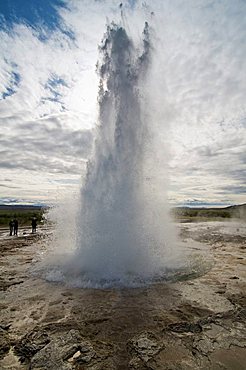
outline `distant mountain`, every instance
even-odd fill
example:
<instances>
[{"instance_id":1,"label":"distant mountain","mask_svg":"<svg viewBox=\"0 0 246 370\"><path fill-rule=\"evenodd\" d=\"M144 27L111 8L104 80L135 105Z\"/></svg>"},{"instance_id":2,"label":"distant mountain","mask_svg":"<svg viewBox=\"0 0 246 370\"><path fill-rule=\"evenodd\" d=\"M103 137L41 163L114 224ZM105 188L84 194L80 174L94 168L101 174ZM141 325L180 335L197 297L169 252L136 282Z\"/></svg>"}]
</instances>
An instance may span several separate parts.
<instances>
[{"instance_id":1,"label":"distant mountain","mask_svg":"<svg viewBox=\"0 0 246 370\"><path fill-rule=\"evenodd\" d=\"M236 205L232 205L224 208L231 209L246 209L246 202L245 204Z\"/></svg>"}]
</instances>

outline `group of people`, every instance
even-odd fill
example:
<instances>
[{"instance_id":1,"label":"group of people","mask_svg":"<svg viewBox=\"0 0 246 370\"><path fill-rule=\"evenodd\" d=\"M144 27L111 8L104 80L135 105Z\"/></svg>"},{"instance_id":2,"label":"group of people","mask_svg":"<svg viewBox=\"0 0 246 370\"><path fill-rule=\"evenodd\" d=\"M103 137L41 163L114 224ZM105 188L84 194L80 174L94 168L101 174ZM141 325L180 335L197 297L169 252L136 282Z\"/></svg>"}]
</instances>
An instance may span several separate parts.
<instances>
[{"instance_id":1,"label":"group of people","mask_svg":"<svg viewBox=\"0 0 246 370\"><path fill-rule=\"evenodd\" d=\"M17 236L18 234L18 225L19 227L18 221L15 217L13 220L10 220L9 225L10 232L10 236L15 235ZM32 226L32 233L36 233L37 221L38 220L34 217L32 220L31 224Z\"/></svg>"},{"instance_id":2,"label":"group of people","mask_svg":"<svg viewBox=\"0 0 246 370\"><path fill-rule=\"evenodd\" d=\"M15 217L15 219L10 221L9 224L10 232L10 236L14 235L18 235L18 221Z\"/></svg>"}]
</instances>

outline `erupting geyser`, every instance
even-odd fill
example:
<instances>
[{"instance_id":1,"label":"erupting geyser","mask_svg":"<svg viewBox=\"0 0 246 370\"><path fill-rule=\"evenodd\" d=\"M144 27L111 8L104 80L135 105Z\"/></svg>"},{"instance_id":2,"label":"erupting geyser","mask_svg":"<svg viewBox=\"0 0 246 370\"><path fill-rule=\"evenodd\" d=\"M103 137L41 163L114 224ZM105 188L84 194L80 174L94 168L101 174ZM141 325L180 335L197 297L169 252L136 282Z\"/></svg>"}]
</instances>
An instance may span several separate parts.
<instances>
[{"instance_id":1,"label":"erupting geyser","mask_svg":"<svg viewBox=\"0 0 246 370\"><path fill-rule=\"evenodd\" d=\"M155 140L152 128L153 123L153 115L148 111L154 108L145 96L148 78L148 72L151 67L151 60L152 48L148 23L146 21L143 33L142 52L135 48L125 29L115 24L108 26L100 51L102 57L97 69L100 75L99 98L99 121L93 156L88 163L86 176L81 192L81 201L77 226L78 234L76 240L76 258L73 264L74 273L79 274L82 282L94 286L102 284L116 285L133 284L162 276L166 268L170 266L172 253L172 239L167 215L168 211L166 203L166 181L165 168L158 168L158 159L155 154Z\"/></svg>"},{"instance_id":2,"label":"erupting geyser","mask_svg":"<svg viewBox=\"0 0 246 370\"><path fill-rule=\"evenodd\" d=\"M155 64L157 58L151 40L151 31L146 21L142 37L141 46L136 47L124 28L115 24L109 25L100 49L101 59L97 66L100 79L98 103L99 113L95 144L93 154L87 165L87 172L82 186L76 214L75 240L71 238L66 245L68 251L68 243L74 242L71 259L66 259L65 266L49 272L47 279L64 280L70 284L87 287L133 286L166 278L167 271L177 266L177 251L172 224L169 221L167 199L167 152L163 138L167 131L165 120L165 102L158 90L159 71ZM71 234L65 232L66 237Z\"/></svg>"}]
</instances>

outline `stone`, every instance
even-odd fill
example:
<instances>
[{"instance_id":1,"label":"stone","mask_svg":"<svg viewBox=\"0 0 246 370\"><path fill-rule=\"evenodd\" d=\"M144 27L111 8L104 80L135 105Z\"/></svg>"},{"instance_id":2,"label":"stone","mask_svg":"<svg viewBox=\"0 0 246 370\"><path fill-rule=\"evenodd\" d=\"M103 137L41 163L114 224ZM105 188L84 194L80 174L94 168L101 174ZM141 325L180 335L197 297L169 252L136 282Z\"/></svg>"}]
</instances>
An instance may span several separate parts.
<instances>
[{"instance_id":1,"label":"stone","mask_svg":"<svg viewBox=\"0 0 246 370\"><path fill-rule=\"evenodd\" d=\"M10 343L9 336L6 330L0 328L0 358L2 358L9 350L11 346Z\"/></svg>"},{"instance_id":2,"label":"stone","mask_svg":"<svg viewBox=\"0 0 246 370\"><path fill-rule=\"evenodd\" d=\"M212 352L214 349L212 342L209 338L203 337L205 338L197 338L194 340L193 347L194 348L201 354L206 355Z\"/></svg>"},{"instance_id":3,"label":"stone","mask_svg":"<svg viewBox=\"0 0 246 370\"><path fill-rule=\"evenodd\" d=\"M95 352L91 344L87 341L82 338L77 330L71 330L67 333L61 333L52 337L49 343L33 356L31 360L31 369L38 369L67 370L71 369L74 362L80 362L89 363L94 356Z\"/></svg>"},{"instance_id":4,"label":"stone","mask_svg":"<svg viewBox=\"0 0 246 370\"><path fill-rule=\"evenodd\" d=\"M130 351L135 352L136 355L145 362L149 361L152 358L157 354L159 353L163 346L158 343L149 333L143 333L136 337L135 337L129 341L128 345L130 349Z\"/></svg>"},{"instance_id":5,"label":"stone","mask_svg":"<svg viewBox=\"0 0 246 370\"><path fill-rule=\"evenodd\" d=\"M14 347L14 349L15 353L19 356L22 362L26 360L30 360L33 356L50 342L50 340L47 333L43 330L35 330L30 333L29 333L19 340Z\"/></svg>"},{"instance_id":6,"label":"stone","mask_svg":"<svg viewBox=\"0 0 246 370\"><path fill-rule=\"evenodd\" d=\"M176 323L173 323L168 325L168 329L172 331L172 332L183 333L200 333L202 330L202 326L198 323L180 322Z\"/></svg>"}]
</instances>

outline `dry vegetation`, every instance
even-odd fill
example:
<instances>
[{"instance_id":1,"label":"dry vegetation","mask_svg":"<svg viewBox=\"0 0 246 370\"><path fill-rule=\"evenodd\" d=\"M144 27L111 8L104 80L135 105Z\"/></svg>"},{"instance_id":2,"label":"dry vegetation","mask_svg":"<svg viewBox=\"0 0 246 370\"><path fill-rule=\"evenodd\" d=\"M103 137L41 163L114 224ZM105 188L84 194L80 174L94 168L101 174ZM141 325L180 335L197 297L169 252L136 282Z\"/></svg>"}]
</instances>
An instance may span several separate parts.
<instances>
[{"instance_id":1,"label":"dry vegetation","mask_svg":"<svg viewBox=\"0 0 246 370\"><path fill-rule=\"evenodd\" d=\"M243 205L238 205L221 208L199 208L181 207L173 208L171 212L172 216L177 220L182 222L205 221L221 220L237 218L238 219L246 220L246 204L241 204Z\"/></svg>"}]
</instances>

